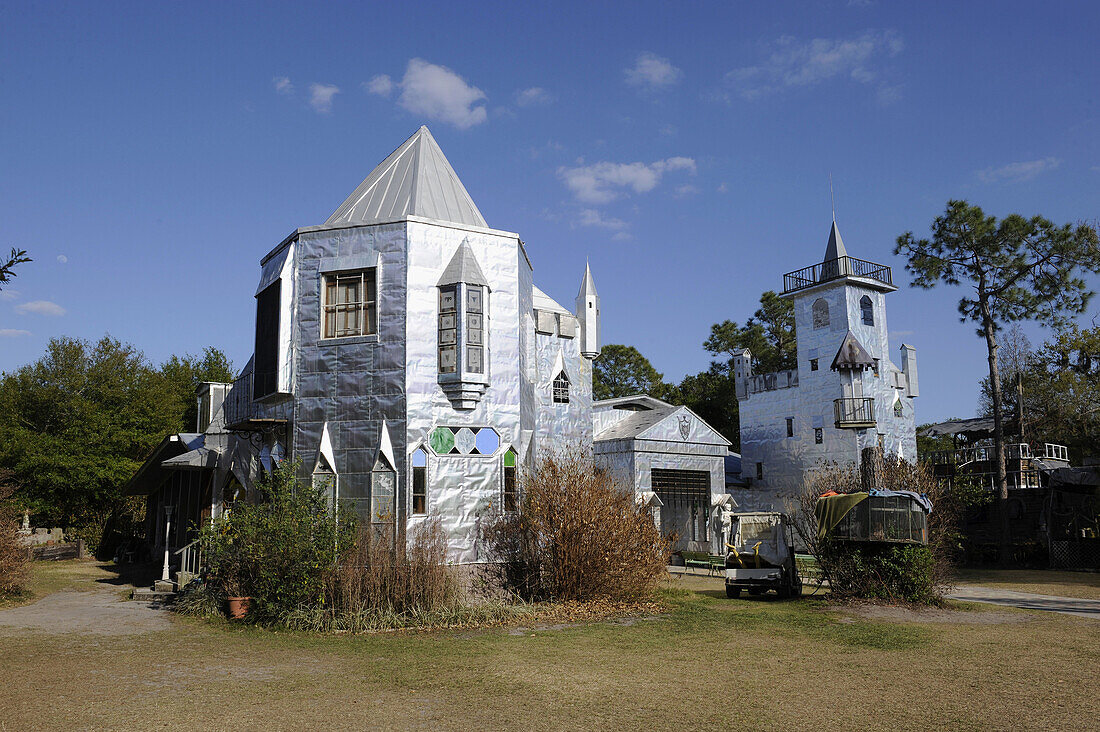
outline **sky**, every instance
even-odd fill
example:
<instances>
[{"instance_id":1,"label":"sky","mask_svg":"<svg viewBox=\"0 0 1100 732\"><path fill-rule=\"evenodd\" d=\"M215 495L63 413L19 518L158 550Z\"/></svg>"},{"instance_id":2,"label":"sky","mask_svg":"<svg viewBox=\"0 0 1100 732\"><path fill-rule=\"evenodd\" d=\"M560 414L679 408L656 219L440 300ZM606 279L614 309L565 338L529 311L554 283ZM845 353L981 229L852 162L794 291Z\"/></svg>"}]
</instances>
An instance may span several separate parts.
<instances>
[{"instance_id":1,"label":"sky","mask_svg":"<svg viewBox=\"0 0 1100 732\"><path fill-rule=\"evenodd\" d=\"M956 312L959 288L913 289L893 243L905 231L924 236L949 199L964 198L997 216L1041 214L1060 224L1100 217L1100 65L1095 56L1100 10L1094 3L820 1L796 2L584 3L0 3L0 251L22 247L34 258L0 294L0 372L38 359L53 336L97 339L106 334L137 345L152 362L217 345L242 367L252 351L255 290L261 257L296 228L320 224L383 158L423 124L427 124L491 227L521 234L542 290L571 308L588 259L601 297L604 342L634 345L671 381L706 369L711 357L701 348L712 323L750 318L762 291L782 288L782 274L821 260L831 222L830 177L837 221L850 255L890 265L900 289L886 299L893 359L902 341L916 346L920 377L919 422L973 414L986 365L984 344ZM1024 331L1038 345L1050 332L1031 324ZM1089 325L1100 313L1098 299L1080 321Z\"/></svg>"}]
</instances>

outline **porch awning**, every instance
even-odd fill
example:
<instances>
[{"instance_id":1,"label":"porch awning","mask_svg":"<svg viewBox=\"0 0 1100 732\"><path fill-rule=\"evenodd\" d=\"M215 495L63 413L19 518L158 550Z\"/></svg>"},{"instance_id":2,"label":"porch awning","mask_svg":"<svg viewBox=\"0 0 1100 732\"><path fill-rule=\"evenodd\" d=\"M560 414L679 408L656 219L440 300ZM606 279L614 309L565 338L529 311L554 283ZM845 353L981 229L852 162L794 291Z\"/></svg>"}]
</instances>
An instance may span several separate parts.
<instances>
[{"instance_id":1,"label":"porch awning","mask_svg":"<svg viewBox=\"0 0 1100 732\"><path fill-rule=\"evenodd\" d=\"M199 470L215 468L218 460L218 453L208 448L202 447L184 453L178 456L161 461L162 467L173 469L195 469Z\"/></svg>"}]
</instances>

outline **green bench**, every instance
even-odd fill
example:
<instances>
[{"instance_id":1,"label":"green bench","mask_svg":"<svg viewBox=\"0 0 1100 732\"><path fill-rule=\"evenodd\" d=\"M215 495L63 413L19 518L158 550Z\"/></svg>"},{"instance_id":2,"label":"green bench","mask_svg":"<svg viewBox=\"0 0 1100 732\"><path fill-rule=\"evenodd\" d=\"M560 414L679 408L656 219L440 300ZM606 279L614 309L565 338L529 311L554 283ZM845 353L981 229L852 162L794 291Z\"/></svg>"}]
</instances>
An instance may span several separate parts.
<instances>
[{"instance_id":1,"label":"green bench","mask_svg":"<svg viewBox=\"0 0 1100 732\"><path fill-rule=\"evenodd\" d=\"M722 572L725 567L725 557L711 555L699 552L683 552L685 568L700 569L708 571L709 573Z\"/></svg>"}]
</instances>

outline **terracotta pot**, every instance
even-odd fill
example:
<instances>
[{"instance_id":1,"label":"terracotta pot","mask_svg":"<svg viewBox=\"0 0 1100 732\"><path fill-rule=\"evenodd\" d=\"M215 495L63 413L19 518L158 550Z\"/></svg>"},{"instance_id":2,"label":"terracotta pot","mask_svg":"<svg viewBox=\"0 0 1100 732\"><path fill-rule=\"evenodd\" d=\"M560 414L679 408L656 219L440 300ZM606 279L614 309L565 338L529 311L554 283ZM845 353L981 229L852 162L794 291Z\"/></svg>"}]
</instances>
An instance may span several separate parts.
<instances>
[{"instance_id":1,"label":"terracotta pot","mask_svg":"<svg viewBox=\"0 0 1100 732\"><path fill-rule=\"evenodd\" d=\"M228 611L228 615L231 620L239 620L244 618L250 609L252 597L227 597Z\"/></svg>"}]
</instances>

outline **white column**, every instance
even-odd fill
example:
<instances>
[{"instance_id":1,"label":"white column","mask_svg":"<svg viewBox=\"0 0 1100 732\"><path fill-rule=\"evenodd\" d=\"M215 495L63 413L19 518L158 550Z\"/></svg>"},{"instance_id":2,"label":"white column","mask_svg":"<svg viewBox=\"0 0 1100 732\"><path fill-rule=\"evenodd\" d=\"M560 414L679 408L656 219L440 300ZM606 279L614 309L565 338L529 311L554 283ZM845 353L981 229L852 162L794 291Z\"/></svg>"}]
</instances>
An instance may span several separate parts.
<instances>
[{"instance_id":1,"label":"white column","mask_svg":"<svg viewBox=\"0 0 1100 732\"><path fill-rule=\"evenodd\" d=\"M164 541L164 555L162 577L162 581L170 581L169 558L170 546L169 548L171 523L171 517L174 507L167 504L164 508L166 517Z\"/></svg>"}]
</instances>

